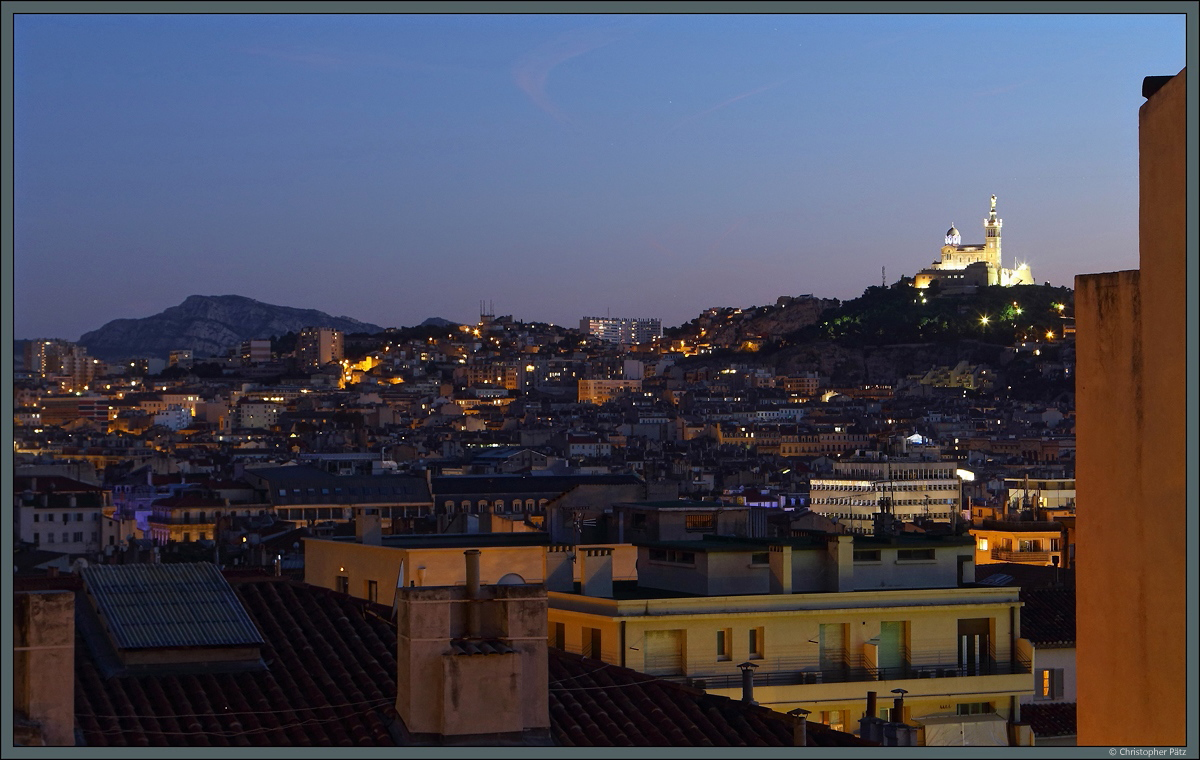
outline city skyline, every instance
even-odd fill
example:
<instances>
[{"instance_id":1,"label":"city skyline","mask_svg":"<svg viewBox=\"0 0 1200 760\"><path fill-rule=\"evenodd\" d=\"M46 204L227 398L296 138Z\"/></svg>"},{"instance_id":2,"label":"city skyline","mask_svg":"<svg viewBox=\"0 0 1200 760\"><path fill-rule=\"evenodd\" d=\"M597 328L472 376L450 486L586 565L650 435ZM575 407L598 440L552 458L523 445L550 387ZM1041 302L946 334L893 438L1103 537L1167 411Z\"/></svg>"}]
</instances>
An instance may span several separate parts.
<instances>
[{"instance_id":1,"label":"city skyline","mask_svg":"<svg viewBox=\"0 0 1200 760\"><path fill-rule=\"evenodd\" d=\"M1074 274L1137 267L1137 108L1142 77L1184 68L1184 15L390 16L15 16L15 338L75 338L113 319L149 317L193 294L234 293L277 305L312 308L386 326L413 325L429 317L473 322L480 298L520 320L573 325L584 315L651 316L676 326L712 306L747 307L802 293L845 299L930 266L951 223L977 244L993 192L1005 224L1005 267L1028 261L1037 282L1071 286Z\"/></svg>"}]
</instances>

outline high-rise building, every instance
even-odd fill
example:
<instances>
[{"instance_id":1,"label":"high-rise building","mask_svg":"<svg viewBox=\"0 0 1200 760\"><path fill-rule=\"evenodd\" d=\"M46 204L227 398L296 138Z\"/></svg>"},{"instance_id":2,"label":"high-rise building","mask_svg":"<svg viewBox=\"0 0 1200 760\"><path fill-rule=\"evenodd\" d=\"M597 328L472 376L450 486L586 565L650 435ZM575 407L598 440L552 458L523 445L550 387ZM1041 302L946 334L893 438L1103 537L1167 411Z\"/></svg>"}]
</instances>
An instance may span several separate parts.
<instances>
[{"instance_id":1,"label":"high-rise building","mask_svg":"<svg viewBox=\"0 0 1200 760\"><path fill-rule=\"evenodd\" d=\"M580 331L586 334L610 342L625 344L638 344L651 342L662 335L661 320L656 318L624 318L602 317L585 317L580 320Z\"/></svg>"},{"instance_id":2,"label":"high-rise building","mask_svg":"<svg viewBox=\"0 0 1200 760\"><path fill-rule=\"evenodd\" d=\"M26 341L24 355L26 369L36 378L49 381L57 381L63 390L71 391L84 390L94 378L96 369L96 361L88 357L86 347L67 341L58 339Z\"/></svg>"},{"instance_id":3,"label":"high-rise building","mask_svg":"<svg viewBox=\"0 0 1200 760\"><path fill-rule=\"evenodd\" d=\"M311 327L302 329L298 337L296 352L297 359L303 367L318 367L334 362L340 362L344 356L342 332L333 328L321 327Z\"/></svg>"},{"instance_id":4,"label":"high-rise building","mask_svg":"<svg viewBox=\"0 0 1200 760\"><path fill-rule=\"evenodd\" d=\"M992 194L989 215L983 220L985 243L962 245L961 233L953 224L946 233L940 259L918 273L914 279L914 285L918 288L926 288L936 281L942 289L962 290L980 286L997 285L1007 286L1035 284L1028 264L1022 262L1011 269L1004 268L1002 263L1001 230L1003 222L996 214L996 196Z\"/></svg>"}]
</instances>

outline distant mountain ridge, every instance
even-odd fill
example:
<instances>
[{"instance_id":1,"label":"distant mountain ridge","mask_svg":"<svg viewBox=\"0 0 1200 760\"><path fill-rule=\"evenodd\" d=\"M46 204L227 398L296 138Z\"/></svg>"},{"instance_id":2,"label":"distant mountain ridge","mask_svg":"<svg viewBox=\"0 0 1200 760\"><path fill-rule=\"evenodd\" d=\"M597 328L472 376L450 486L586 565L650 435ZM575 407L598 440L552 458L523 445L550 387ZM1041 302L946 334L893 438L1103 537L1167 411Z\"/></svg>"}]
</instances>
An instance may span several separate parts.
<instances>
[{"instance_id":1,"label":"distant mountain ridge","mask_svg":"<svg viewBox=\"0 0 1200 760\"><path fill-rule=\"evenodd\" d=\"M87 348L90 355L106 360L140 357L167 357L172 350L190 349L196 357L224 355L228 349L250 339L263 339L298 331L306 327L330 327L347 333L358 332L378 333L382 327L343 316L335 317L320 311L267 304L247 297L234 295L212 296L191 295L180 304L148 317L137 319L117 319L83 335L78 342Z\"/></svg>"}]
</instances>

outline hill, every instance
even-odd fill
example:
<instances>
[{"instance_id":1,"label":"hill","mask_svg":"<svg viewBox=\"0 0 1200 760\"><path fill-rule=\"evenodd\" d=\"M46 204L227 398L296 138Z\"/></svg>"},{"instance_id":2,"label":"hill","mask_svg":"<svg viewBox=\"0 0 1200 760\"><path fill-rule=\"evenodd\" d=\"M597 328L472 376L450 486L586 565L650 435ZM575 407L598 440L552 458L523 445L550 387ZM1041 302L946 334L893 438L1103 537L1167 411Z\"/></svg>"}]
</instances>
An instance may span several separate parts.
<instances>
[{"instance_id":1,"label":"hill","mask_svg":"<svg viewBox=\"0 0 1200 760\"><path fill-rule=\"evenodd\" d=\"M180 304L145 318L112 320L98 329L84 334L78 342L86 347L90 355L106 360L115 360L136 357L167 357L171 350L190 349L198 357L223 355L228 349L248 339L263 339L299 331L306 327L329 327L346 332L381 332L383 327L342 316L336 317L317 310L273 305L236 295L212 296L192 295Z\"/></svg>"}]
</instances>

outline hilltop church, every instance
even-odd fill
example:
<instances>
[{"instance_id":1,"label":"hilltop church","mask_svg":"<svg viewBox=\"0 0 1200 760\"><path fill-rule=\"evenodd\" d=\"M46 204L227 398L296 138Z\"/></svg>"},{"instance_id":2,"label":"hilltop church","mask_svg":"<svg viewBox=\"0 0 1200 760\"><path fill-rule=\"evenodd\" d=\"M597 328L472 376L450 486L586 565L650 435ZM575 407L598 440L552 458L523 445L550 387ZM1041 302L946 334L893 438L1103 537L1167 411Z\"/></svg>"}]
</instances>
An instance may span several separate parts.
<instances>
[{"instance_id":1,"label":"hilltop church","mask_svg":"<svg viewBox=\"0 0 1200 760\"><path fill-rule=\"evenodd\" d=\"M993 193L989 215L983 222L985 233L985 244L962 245L960 232L952 225L946 234L940 261L936 261L928 268L921 270L914 278L915 287L924 289L936 281L943 293L973 292L978 286L997 285L1006 286L1035 284L1028 263L1019 263L1014 270L1002 268L1001 251L1001 234L1002 220L997 218L996 197Z\"/></svg>"}]
</instances>

